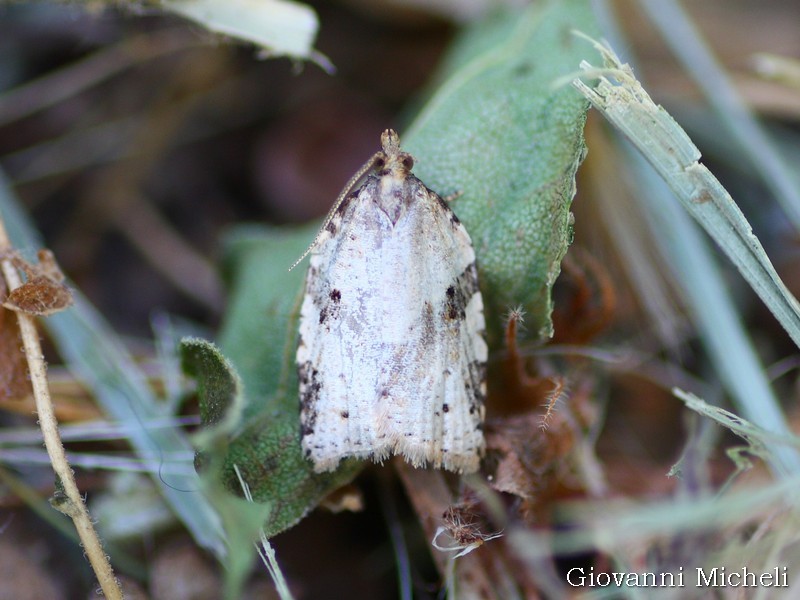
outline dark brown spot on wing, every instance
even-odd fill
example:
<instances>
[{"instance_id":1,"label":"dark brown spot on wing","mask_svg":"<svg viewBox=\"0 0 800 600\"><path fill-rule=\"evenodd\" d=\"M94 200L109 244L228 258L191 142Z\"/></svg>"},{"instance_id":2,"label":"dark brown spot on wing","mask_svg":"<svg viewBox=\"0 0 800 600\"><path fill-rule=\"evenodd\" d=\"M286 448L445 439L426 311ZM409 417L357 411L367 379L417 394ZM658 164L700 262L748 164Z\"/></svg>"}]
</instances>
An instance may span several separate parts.
<instances>
[{"instance_id":1,"label":"dark brown spot on wing","mask_svg":"<svg viewBox=\"0 0 800 600\"><path fill-rule=\"evenodd\" d=\"M298 373L300 396L300 406L301 436L305 436L313 433L318 414L318 404L322 390L322 384L319 378L319 371L315 369L310 361L306 361L298 366Z\"/></svg>"}]
</instances>

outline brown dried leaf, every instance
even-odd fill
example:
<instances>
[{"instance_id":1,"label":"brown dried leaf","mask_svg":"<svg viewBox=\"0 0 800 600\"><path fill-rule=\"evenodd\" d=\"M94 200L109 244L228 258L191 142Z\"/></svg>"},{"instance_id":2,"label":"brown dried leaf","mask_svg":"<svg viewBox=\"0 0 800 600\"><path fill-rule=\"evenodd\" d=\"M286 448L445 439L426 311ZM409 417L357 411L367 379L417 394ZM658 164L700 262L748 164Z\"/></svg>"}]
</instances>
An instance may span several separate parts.
<instances>
[{"instance_id":1,"label":"brown dried leaf","mask_svg":"<svg viewBox=\"0 0 800 600\"><path fill-rule=\"evenodd\" d=\"M45 316L53 314L71 306L73 302L72 294L66 286L55 282L44 276L39 276L25 283L11 292L3 303L3 306L11 310L37 316Z\"/></svg>"},{"instance_id":2,"label":"brown dried leaf","mask_svg":"<svg viewBox=\"0 0 800 600\"><path fill-rule=\"evenodd\" d=\"M492 552L480 551L470 553L454 560L452 552L434 551L432 556L439 572L444 576L450 567L455 570L454 578L458 598L477 598L491 600L513 596L512 589L518 591L523 576L508 559L505 553L500 551L502 547L499 543ZM439 470L414 469L403 461L398 460L393 463L403 483L405 489L428 539L435 540L440 526L448 526L447 511L454 503L454 497L448 485L448 476ZM527 597L536 598L535 593L531 592ZM448 548L448 550L457 550L460 548Z\"/></svg>"},{"instance_id":3,"label":"brown dried leaf","mask_svg":"<svg viewBox=\"0 0 800 600\"><path fill-rule=\"evenodd\" d=\"M11 310L35 316L46 316L60 311L72 305L73 301L72 293L64 283L64 276L57 264L51 251L44 249L38 251L39 265L29 263L17 255L11 257L13 264L18 268L24 271L28 280L23 284L10 292L2 305Z\"/></svg>"},{"instance_id":4,"label":"brown dried leaf","mask_svg":"<svg viewBox=\"0 0 800 600\"><path fill-rule=\"evenodd\" d=\"M563 410L550 412L547 428L542 428L542 415L528 414L495 420L487 424L487 451L498 457L497 464L491 483L492 488L499 492L509 493L521 499L520 511L524 518L539 522L550 505L555 498L581 492L579 483L572 477L574 464L570 456L576 444L576 431Z\"/></svg>"},{"instance_id":5,"label":"brown dried leaf","mask_svg":"<svg viewBox=\"0 0 800 600\"><path fill-rule=\"evenodd\" d=\"M565 256L562 265L562 271L555 292L559 297L555 303L553 315L554 333L552 342L556 344L585 344L589 342L610 326L613 320L618 302L616 289L607 268L591 253L576 246Z\"/></svg>"},{"instance_id":6,"label":"brown dried leaf","mask_svg":"<svg viewBox=\"0 0 800 600\"><path fill-rule=\"evenodd\" d=\"M19 330L16 316L6 311L0 310L0 399L12 398L17 400L22 399L30 395L32 391L30 382L27 377L27 368L23 354L20 349L21 344Z\"/></svg>"},{"instance_id":7,"label":"brown dried leaf","mask_svg":"<svg viewBox=\"0 0 800 600\"><path fill-rule=\"evenodd\" d=\"M590 453L577 448L585 444L591 446L586 433L597 418L594 400L594 381L583 372L578 363L574 363L569 380L545 360L529 360L518 346L518 333L523 324L524 313L516 308L509 313L506 325L505 338L507 350L501 365L503 371L502 388L495 387L491 401L497 416L486 423L486 437L488 463L495 466L490 485L496 491L511 494L521 499L520 514L530 522L541 522L547 515L552 502L566 495L584 494L587 489L593 495L604 487L595 481L602 478L592 464L586 465ZM586 290L582 290L583 301L592 295ZM536 408L544 406L544 414ZM609 303L606 297L601 304Z\"/></svg>"}]
</instances>

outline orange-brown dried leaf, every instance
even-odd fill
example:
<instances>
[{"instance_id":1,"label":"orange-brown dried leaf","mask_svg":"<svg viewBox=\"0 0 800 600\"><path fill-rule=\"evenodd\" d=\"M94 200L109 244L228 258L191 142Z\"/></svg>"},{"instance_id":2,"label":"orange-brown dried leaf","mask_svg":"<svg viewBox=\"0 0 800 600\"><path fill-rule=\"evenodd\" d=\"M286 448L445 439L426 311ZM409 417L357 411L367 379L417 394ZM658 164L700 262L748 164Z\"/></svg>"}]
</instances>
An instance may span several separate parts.
<instances>
[{"instance_id":1,"label":"orange-brown dried leaf","mask_svg":"<svg viewBox=\"0 0 800 600\"><path fill-rule=\"evenodd\" d=\"M488 403L494 415L510 415L524 413L537 409L552 395L554 380L548 377L529 373L529 369L537 370L539 365L522 354L518 345L518 332L524 328L524 313L517 308L509 313L506 324L505 338L506 352L500 364L495 367L497 371L494 377L490 377L490 398Z\"/></svg>"},{"instance_id":2,"label":"orange-brown dried leaf","mask_svg":"<svg viewBox=\"0 0 800 600\"><path fill-rule=\"evenodd\" d=\"M11 310L35 316L46 316L62 310L72 305L73 301L72 293L64 283L64 276L57 264L51 251L44 249L38 251L39 264L28 263L17 254L10 256L14 266L26 273L27 281L9 293L2 305Z\"/></svg>"},{"instance_id":3,"label":"orange-brown dried leaf","mask_svg":"<svg viewBox=\"0 0 800 600\"><path fill-rule=\"evenodd\" d=\"M29 396L32 392L31 384L27 376L27 367L21 347L20 335L16 316L7 311L0 310L0 399L12 399L19 400Z\"/></svg>"},{"instance_id":4,"label":"orange-brown dried leaf","mask_svg":"<svg viewBox=\"0 0 800 600\"><path fill-rule=\"evenodd\" d=\"M562 263L562 272L554 291L557 295L553 316L554 333L553 344L585 344L593 339L611 324L617 304L617 293L607 269L589 252L577 247L566 255Z\"/></svg>"},{"instance_id":5,"label":"orange-brown dried leaf","mask_svg":"<svg viewBox=\"0 0 800 600\"><path fill-rule=\"evenodd\" d=\"M47 316L65 309L72 305L73 299L71 292L64 284L56 282L45 276L37 276L12 291L3 302L3 306L11 310L35 316Z\"/></svg>"},{"instance_id":6,"label":"orange-brown dried leaf","mask_svg":"<svg viewBox=\"0 0 800 600\"><path fill-rule=\"evenodd\" d=\"M577 442L576 428L563 411L551 411L546 428L541 427L542 415L528 414L495 420L487 424L487 451L496 457L496 466L491 483L492 488L499 492L509 493L521 499L520 514L529 522L542 523L552 503L556 499L583 493L583 489L574 473L574 462L571 456Z\"/></svg>"}]
</instances>

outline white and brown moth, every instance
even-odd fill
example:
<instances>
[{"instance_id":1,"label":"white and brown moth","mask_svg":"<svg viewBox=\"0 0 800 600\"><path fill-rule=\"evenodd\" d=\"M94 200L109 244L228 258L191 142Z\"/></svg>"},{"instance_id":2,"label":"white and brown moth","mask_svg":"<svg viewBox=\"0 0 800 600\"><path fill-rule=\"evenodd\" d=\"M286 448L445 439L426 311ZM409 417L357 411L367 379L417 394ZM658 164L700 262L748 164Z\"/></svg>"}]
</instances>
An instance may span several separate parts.
<instances>
[{"instance_id":1,"label":"white and brown moth","mask_svg":"<svg viewBox=\"0 0 800 600\"><path fill-rule=\"evenodd\" d=\"M462 473L476 472L485 446L482 428L485 409L487 350L482 298L478 285L474 251L467 231L443 199L412 174L413 158L401 150L396 132L387 129L381 136L382 148L353 176L334 206L312 246L301 312L297 356L301 410L302 448L317 472L331 471L346 457L380 461L398 453L416 467L427 465ZM362 178L364 184L350 193Z\"/></svg>"}]
</instances>

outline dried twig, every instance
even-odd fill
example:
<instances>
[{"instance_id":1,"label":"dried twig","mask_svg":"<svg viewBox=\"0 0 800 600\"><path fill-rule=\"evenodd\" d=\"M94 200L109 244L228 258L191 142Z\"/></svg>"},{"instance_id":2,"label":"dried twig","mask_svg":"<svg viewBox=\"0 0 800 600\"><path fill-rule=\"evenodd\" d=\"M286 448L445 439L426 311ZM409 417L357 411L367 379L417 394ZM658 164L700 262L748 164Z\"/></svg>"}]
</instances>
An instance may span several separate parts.
<instances>
[{"instance_id":1,"label":"dried twig","mask_svg":"<svg viewBox=\"0 0 800 600\"><path fill-rule=\"evenodd\" d=\"M87 556L106 597L113 600L122 599L123 596L75 481L73 472L68 463L60 435L50 395L40 341L33 316L20 310L16 311L20 333L31 379L39 422L47 451L57 478L57 491L52 506L72 518ZM0 265L8 290L12 292L23 284L13 258L14 254L3 223L0 218Z\"/></svg>"}]
</instances>

